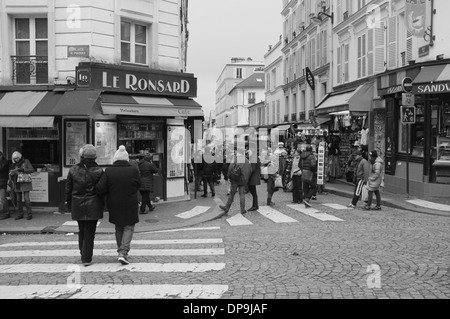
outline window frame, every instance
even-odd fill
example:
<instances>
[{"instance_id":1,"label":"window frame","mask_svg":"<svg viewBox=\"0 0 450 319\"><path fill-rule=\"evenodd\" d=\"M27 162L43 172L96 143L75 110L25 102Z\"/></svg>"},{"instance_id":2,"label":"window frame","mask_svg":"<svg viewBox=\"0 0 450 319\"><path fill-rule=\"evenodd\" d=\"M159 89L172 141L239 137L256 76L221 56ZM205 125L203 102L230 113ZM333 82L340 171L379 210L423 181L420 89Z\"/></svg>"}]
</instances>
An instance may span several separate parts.
<instances>
[{"instance_id":1,"label":"window frame","mask_svg":"<svg viewBox=\"0 0 450 319\"><path fill-rule=\"evenodd\" d=\"M121 21L120 44L120 57L121 63L126 64L132 64L145 66L149 66L150 54L150 25L143 22L130 20L122 17ZM144 27L146 32L145 37L146 44L136 42L136 26ZM145 47L145 63L137 62L136 59L136 46ZM130 40L124 40L122 32L122 23L130 23ZM123 60L123 53L122 46L123 42L129 44L130 48L129 57L130 57L130 61Z\"/></svg>"}]
</instances>

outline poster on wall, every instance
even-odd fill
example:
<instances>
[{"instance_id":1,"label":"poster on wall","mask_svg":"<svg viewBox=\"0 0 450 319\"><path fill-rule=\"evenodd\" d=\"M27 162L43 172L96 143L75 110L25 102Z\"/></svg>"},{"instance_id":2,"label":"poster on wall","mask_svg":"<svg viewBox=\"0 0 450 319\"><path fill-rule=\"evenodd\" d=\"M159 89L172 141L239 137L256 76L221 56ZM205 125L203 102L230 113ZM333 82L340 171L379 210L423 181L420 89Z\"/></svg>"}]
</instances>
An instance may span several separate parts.
<instances>
[{"instance_id":1,"label":"poster on wall","mask_svg":"<svg viewBox=\"0 0 450 319\"><path fill-rule=\"evenodd\" d=\"M185 128L182 126L168 126L167 143L168 156L167 161L167 178L181 178L185 176L185 138Z\"/></svg>"},{"instance_id":2,"label":"poster on wall","mask_svg":"<svg viewBox=\"0 0 450 319\"><path fill-rule=\"evenodd\" d=\"M31 191L30 192L30 201L36 203L48 203L49 201L49 174L46 172L38 172L40 173L35 173L31 174L32 180L32 186L33 190Z\"/></svg>"},{"instance_id":3,"label":"poster on wall","mask_svg":"<svg viewBox=\"0 0 450 319\"><path fill-rule=\"evenodd\" d=\"M71 166L77 164L79 161L79 149L87 143L87 122L75 121L67 121L65 127L66 136L65 145L65 151L66 149L65 158L65 166Z\"/></svg>"},{"instance_id":4,"label":"poster on wall","mask_svg":"<svg viewBox=\"0 0 450 319\"><path fill-rule=\"evenodd\" d=\"M113 165L113 156L117 149L117 122L95 122L95 128L94 137L95 139L94 144L97 150L97 160L96 162L100 165Z\"/></svg>"}]
</instances>

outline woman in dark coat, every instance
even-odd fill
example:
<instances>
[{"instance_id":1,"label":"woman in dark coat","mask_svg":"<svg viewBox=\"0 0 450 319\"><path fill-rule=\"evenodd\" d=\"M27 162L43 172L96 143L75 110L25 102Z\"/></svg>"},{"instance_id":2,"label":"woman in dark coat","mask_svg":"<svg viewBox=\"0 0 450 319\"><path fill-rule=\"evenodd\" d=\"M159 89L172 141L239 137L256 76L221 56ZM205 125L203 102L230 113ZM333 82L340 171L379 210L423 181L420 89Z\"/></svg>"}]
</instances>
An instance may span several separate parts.
<instances>
[{"instance_id":1,"label":"woman in dark coat","mask_svg":"<svg viewBox=\"0 0 450 319\"><path fill-rule=\"evenodd\" d=\"M93 145L89 144L84 146L80 150L80 163L70 168L67 178L65 189L66 207L71 213L72 219L77 221L79 230L78 237L79 246L81 257L81 261L85 266L89 266L92 262L95 234L98 220L103 218L104 204L103 198L97 193L95 188L100 179L103 174L103 169L99 167L95 160L97 158L96 149Z\"/></svg>"},{"instance_id":2,"label":"woman in dark coat","mask_svg":"<svg viewBox=\"0 0 450 319\"><path fill-rule=\"evenodd\" d=\"M152 154L146 154L143 159L139 161L138 165L140 173L140 181L141 185L139 190L142 198L142 203L140 209L140 214L145 214L149 213L145 211L147 205L150 211L154 211L155 207L151 202L150 195L154 191L153 184L153 174L157 173L158 169L154 163L153 165L152 158Z\"/></svg>"},{"instance_id":3,"label":"woman in dark coat","mask_svg":"<svg viewBox=\"0 0 450 319\"><path fill-rule=\"evenodd\" d=\"M32 220L32 211L31 206L30 193L33 189L32 186L32 182L25 182L17 183L18 173L30 174L35 172L35 170L28 159L23 158L21 153L16 151L12 156L12 164L10 168L11 169L10 173L13 184L13 190L17 201L18 211L18 216L14 219L17 220L24 218L22 196L24 199L27 212L27 220Z\"/></svg>"},{"instance_id":4,"label":"woman in dark coat","mask_svg":"<svg viewBox=\"0 0 450 319\"><path fill-rule=\"evenodd\" d=\"M261 162L258 156L257 155L254 159L252 156L251 151L249 151L249 158L253 160L251 160L252 173L250 176L248 184L249 192L251 193L253 200L252 207L246 211L255 211L260 208L259 207L258 202L257 190L256 186L261 184Z\"/></svg>"},{"instance_id":5,"label":"woman in dark coat","mask_svg":"<svg viewBox=\"0 0 450 319\"><path fill-rule=\"evenodd\" d=\"M118 250L118 260L121 264L125 265L129 264L128 255L134 231L135 224L139 222L138 205L138 191L140 187L140 176L138 168L129 164L129 157L124 146L121 145L114 155L112 166L105 169L105 172L97 185L96 189L98 193L107 195L107 205L109 213L109 222L115 225L115 233Z\"/></svg>"},{"instance_id":6,"label":"woman in dark coat","mask_svg":"<svg viewBox=\"0 0 450 319\"><path fill-rule=\"evenodd\" d=\"M204 194L200 197L207 197L207 196L208 184L209 186L213 197L215 196L214 175L216 173L217 169L215 160L214 156L216 155L212 152L210 147L206 147L205 150L205 155L203 156L203 160L202 164L203 172L202 178L203 182L203 190ZM205 160L205 156L207 156L207 160Z\"/></svg>"}]
</instances>

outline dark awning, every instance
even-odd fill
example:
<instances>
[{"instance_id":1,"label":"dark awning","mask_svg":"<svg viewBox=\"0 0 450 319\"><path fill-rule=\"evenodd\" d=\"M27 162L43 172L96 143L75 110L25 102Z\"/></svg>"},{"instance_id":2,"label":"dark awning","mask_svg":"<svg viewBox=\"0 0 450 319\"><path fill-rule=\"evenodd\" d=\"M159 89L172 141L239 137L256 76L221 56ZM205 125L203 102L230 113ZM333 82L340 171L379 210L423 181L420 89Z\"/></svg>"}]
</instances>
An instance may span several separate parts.
<instances>
[{"instance_id":1,"label":"dark awning","mask_svg":"<svg viewBox=\"0 0 450 319\"><path fill-rule=\"evenodd\" d=\"M51 115L70 116L89 116L99 114L101 114L101 110L95 106L99 98L101 91L97 90L76 90L74 91L69 91L65 92L63 96L59 101L56 106L52 109L50 113Z\"/></svg>"},{"instance_id":2,"label":"dark awning","mask_svg":"<svg viewBox=\"0 0 450 319\"><path fill-rule=\"evenodd\" d=\"M440 65L426 66L422 68L418 76L414 80L413 85L413 89L412 93L417 94L431 94L446 93L450 93L450 64L442 64Z\"/></svg>"}]
</instances>

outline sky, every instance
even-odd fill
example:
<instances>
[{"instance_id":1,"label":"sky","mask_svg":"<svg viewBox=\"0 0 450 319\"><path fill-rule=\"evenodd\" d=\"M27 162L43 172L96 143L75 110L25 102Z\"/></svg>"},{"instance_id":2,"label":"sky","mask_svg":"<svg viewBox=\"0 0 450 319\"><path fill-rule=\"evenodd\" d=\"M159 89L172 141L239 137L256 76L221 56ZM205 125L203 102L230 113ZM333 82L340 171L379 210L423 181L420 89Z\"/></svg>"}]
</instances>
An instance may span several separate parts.
<instances>
[{"instance_id":1,"label":"sky","mask_svg":"<svg viewBox=\"0 0 450 319\"><path fill-rule=\"evenodd\" d=\"M189 34L187 65L187 73L193 73L197 80L198 89L196 101L203 106L205 118L209 118L210 110L214 116L216 82L225 65L230 62L232 57L251 58L255 61L264 62L264 55L268 52L269 46L277 43L282 32L282 0L189 0L188 14L189 22L188 26Z\"/></svg>"}]
</instances>

